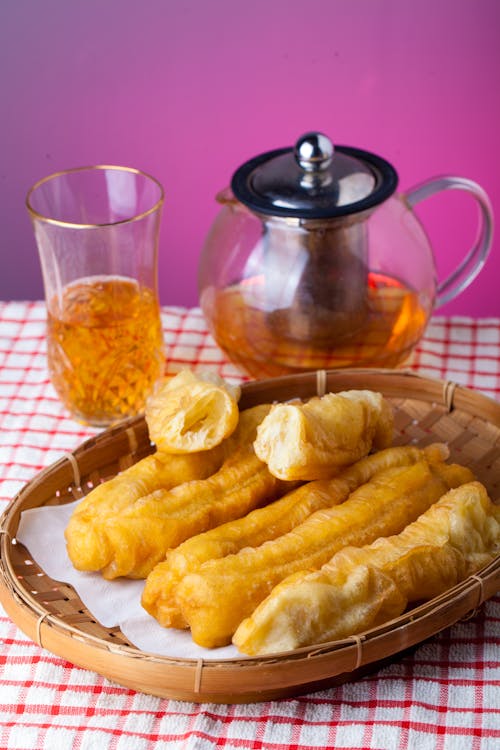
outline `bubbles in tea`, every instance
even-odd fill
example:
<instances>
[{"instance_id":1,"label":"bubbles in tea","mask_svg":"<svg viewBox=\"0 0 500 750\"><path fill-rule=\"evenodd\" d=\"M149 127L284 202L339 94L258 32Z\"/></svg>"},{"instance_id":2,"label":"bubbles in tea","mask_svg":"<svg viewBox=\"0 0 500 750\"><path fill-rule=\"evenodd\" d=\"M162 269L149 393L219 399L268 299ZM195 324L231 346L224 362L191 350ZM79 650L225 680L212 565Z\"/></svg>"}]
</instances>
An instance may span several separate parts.
<instances>
[{"instance_id":1,"label":"bubbles in tea","mask_svg":"<svg viewBox=\"0 0 500 750\"><path fill-rule=\"evenodd\" d=\"M153 384L164 371L164 350L158 302L152 290L140 287L135 281L121 277L88 277L71 284L64 288L60 298L51 299L48 311L48 364L54 386L59 396L68 409L83 421L98 426L107 425L119 419L140 412Z\"/></svg>"}]
</instances>

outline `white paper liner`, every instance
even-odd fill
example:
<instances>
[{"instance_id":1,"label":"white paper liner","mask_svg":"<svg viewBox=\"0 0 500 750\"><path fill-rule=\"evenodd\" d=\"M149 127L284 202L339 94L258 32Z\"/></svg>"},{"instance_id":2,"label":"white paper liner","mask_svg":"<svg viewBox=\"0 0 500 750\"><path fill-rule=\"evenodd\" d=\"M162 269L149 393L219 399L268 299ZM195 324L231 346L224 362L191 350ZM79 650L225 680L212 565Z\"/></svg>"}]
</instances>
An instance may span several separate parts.
<instances>
[{"instance_id":1,"label":"white paper liner","mask_svg":"<svg viewBox=\"0 0 500 750\"><path fill-rule=\"evenodd\" d=\"M163 628L142 607L140 602L144 581L121 579L110 581L103 579L98 573L86 573L75 570L68 558L64 536L64 531L75 506L79 501L69 504L29 509L22 513L16 537L28 550L33 558L50 578L72 585L82 601L98 622L107 628L118 626L126 638L136 647L145 652L176 658L213 660L220 659L243 658L233 645L216 649L207 649L197 646L193 641L189 631Z\"/></svg>"}]
</instances>

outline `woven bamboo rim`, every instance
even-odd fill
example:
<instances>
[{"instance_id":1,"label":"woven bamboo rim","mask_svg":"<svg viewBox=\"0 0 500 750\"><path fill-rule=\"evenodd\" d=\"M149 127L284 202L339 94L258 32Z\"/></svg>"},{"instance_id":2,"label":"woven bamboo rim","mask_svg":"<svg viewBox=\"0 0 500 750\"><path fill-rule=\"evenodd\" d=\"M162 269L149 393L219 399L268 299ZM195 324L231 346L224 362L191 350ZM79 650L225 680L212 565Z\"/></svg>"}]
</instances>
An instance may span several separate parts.
<instances>
[{"instance_id":1,"label":"woven bamboo rim","mask_svg":"<svg viewBox=\"0 0 500 750\"><path fill-rule=\"evenodd\" d=\"M96 436L33 478L10 503L0 520L0 600L9 616L37 644L81 667L90 669L121 685L158 696L196 702L239 703L287 697L356 679L461 619L473 615L483 602L500 590L500 557L449 591L395 619L358 636L267 657L215 660L170 658L143 652L127 642L118 628L107 629L93 619L71 586L48 577L16 539L21 511L29 508L70 502L86 494L95 484L114 475L152 451L144 418L138 416ZM309 373L243 384L241 406L356 388L368 388L382 392L393 403L397 445L410 443L422 446L438 440L448 443L452 460L469 466L486 487L493 501L500 502L500 404L454 383L428 379L409 372L359 369Z\"/></svg>"}]
</instances>

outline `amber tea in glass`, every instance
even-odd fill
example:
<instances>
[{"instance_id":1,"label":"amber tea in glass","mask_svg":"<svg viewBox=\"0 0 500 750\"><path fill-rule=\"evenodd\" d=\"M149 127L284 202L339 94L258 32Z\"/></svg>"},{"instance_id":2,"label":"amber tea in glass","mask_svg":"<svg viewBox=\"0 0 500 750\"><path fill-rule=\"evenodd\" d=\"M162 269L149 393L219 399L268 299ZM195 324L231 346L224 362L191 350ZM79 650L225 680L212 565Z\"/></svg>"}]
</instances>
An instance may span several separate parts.
<instances>
[{"instance_id":1,"label":"amber tea in glass","mask_svg":"<svg viewBox=\"0 0 500 750\"><path fill-rule=\"evenodd\" d=\"M66 407L77 420L96 426L105 426L142 411L147 395L164 370L164 349L157 289L157 251L160 216L163 203L163 189L156 180L136 170L118 167L91 167L59 173L37 183L28 195L27 203L33 222L43 274L47 308L47 354L49 371L54 388Z\"/></svg>"}]
</instances>

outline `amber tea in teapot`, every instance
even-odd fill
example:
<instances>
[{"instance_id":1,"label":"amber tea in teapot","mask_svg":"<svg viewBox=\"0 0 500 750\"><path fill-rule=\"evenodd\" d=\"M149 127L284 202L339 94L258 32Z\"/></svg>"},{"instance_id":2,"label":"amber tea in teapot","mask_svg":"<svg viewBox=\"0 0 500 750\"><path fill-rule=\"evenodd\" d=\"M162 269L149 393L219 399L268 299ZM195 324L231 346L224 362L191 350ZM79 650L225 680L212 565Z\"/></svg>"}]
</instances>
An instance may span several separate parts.
<instances>
[{"instance_id":1,"label":"amber tea in teapot","mask_svg":"<svg viewBox=\"0 0 500 750\"><path fill-rule=\"evenodd\" d=\"M215 338L230 359L253 377L260 378L316 369L342 368L362 366L377 367L395 367L406 359L423 333L428 315L419 302L418 294L387 275L370 273L367 288L367 309L363 325L352 335L337 344L299 341L283 337L259 304L259 287L263 280L257 276L233 287L215 292L210 300L202 297L201 303L206 315L210 316Z\"/></svg>"}]
</instances>

